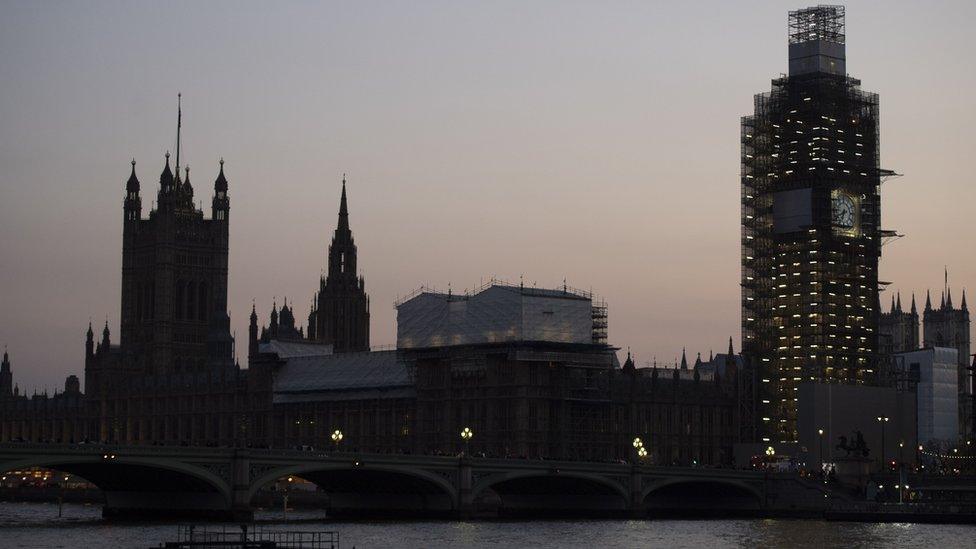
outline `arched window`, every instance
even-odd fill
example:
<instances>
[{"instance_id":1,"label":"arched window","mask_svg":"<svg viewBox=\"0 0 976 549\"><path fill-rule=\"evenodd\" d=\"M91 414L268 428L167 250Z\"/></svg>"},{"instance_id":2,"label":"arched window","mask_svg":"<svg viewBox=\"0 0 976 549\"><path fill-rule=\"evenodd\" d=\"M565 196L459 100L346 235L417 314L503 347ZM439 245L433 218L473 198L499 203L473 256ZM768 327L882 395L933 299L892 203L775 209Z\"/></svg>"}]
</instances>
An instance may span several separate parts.
<instances>
[{"instance_id":1,"label":"arched window","mask_svg":"<svg viewBox=\"0 0 976 549\"><path fill-rule=\"evenodd\" d=\"M186 291L186 300L185 298L186 306L185 317L188 319L195 319L196 315L196 282L191 281L187 284Z\"/></svg>"},{"instance_id":2,"label":"arched window","mask_svg":"<svg viewBox=\"0 0 976 549\"><path fill-rule=\"evenodd\" d=\"M200 320L205 321L208 319L209 312L208 301L208 288L206 282L202 282L199 284L198 297L198 316Z\"/></svg>"},{"instance_id":3,"label":"arched window","mask_svg":"<svg viewBox=\"0 0 976 549\"><path fill-rule=\"evenodd\" d=\"M176 284L174 306L174 319L179 320L183 319L184 300L185 282L182 280L178 280Z\"/></svg>"}]
</instances>

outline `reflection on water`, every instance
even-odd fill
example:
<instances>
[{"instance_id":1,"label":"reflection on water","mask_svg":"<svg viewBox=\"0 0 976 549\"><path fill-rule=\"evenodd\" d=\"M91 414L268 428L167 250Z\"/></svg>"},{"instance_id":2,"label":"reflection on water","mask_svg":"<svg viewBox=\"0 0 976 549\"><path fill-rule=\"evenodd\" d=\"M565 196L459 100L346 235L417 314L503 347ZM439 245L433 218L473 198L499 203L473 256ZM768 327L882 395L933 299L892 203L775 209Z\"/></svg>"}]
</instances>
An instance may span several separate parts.
<instances>
[{"instance_id":1,"label":"reflection on water","mask_svg":"<svg viewBox=\"0 0 976 549\"><path fill-rule=\"evenodd\" d=\"M946 548L973 546L975 530L970 526L909 524L866 524L784 519L748 520L658 520L489 521L471 522L439 521L402 522L334 522L323 520L321 511L289 511L288 518L303 522L273 525L282 529L331 530L339 532L341 548L502 547L564 548L569 547L685 547L699 549L718 547L901 547L905 548L932 547ZM60 519L57 504L0 502L0 547L42 548L111 547L146 549L175 538L177 525L170 523L117 524L101 521L100 505L66 504ZM256 520L273 522L282 520L281 512L259 511Z\"/></svg>"}]
</instances>

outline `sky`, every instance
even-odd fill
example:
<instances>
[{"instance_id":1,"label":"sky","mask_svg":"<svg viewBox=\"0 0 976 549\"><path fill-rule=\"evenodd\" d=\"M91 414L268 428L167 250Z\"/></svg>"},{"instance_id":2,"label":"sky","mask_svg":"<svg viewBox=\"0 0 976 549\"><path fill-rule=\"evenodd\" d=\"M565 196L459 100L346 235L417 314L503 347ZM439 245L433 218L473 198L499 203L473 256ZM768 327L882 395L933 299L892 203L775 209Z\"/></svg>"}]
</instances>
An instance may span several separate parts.
<instances>
[{"instance_id":1,"label":"sky","mask_svg":"<svg viewBox=\"0 0 976 549\"><path fill-rule=\"evenodd\" d=\"M722 351L740 334L739 124L757 94L787 69L787 12L805 5L772 1L702 2L455 2L41 2L0 0L0 344L9 347L16 382L26 391L61 388L65 375L83 373L85 330L108 322L116 342L120 304L122 197L132 157L142 185L145 216L156 190L165 152L175 147L177 93L183 93L182 162L191 166L191 179L207 214L219 158L224 158L231 202L229 306L239 359L246 364L247 318L254 300L265 323L274 299L295 302L298 320L305 318L335 228L342 174L347 173L351 225L371 301L372 345L395 344L395 299L423 285L463 292L492 277L552 287L567 284L596 292L610 307L610 343L633 351L639 364ZM976 61L971 24L976 17L976 2L847 2L847 68L881 99L882 165L905 175L883 185L883 225L906 236L884 247L880 275L907 302L912 291L941 293L945 265L956 301L963 287L976 288L976 182L967 167L976 145Z\"/></svg>"}]
</instances>

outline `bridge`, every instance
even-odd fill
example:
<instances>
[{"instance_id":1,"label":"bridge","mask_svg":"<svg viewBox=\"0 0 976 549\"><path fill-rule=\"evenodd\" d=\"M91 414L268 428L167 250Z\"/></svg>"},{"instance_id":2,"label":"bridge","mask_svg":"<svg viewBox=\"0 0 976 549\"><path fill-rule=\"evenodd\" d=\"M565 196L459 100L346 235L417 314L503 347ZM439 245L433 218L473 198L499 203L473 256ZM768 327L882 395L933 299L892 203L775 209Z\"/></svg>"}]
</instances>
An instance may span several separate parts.
<instances>
[{"instance_id":1,"label":"bridge","mask_svg":"<svg viewBox=\"0 0 976 549\"><path fill-rule=\"evenodd\" d=\"M0 444L0 472L40 467L76 475L99 487L105 495L104 517L153 516L189 516L228 520L249 520L253 517L252 502L259 491L286 477L298 477L314 483L328 495L328 512L339 514L403 514L464 517L490 515L546 514L564 515L643 516L659 511L759 512L776 507L824 504L824 492L814 483L785 491L783 486L800 481L791 475L771 475L760 472L726 469L645 466L617 463L551 461L539 460L220 448L37 444Z\"/></svg>"}]
</instances>

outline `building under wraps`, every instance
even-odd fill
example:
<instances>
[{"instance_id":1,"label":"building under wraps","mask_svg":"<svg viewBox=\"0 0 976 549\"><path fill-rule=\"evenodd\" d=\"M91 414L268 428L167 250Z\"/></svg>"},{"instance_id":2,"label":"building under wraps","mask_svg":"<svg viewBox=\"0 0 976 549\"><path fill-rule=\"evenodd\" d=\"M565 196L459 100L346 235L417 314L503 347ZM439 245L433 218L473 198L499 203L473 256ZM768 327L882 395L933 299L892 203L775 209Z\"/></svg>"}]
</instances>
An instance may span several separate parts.
<instances>
[{"instance_id":1,"label":"building under wraps","mask_svg":"<svg viewBox=\"0 0 976 549\"><path fill-rule=\"evenodd\" d=\"M400 349L507 342L512 341L531 341L582 344L605 344L607 323L606 304L593 299L592 294L567 287L555 290L522 287L494 281L472 293L460 295L430 291L423 289L397 303L397 345Z\"/></svg>"},{"instance_id":2,"label":"building under wraps","mask_svg":"<svg viewBox=\"0 0 976 549\"><path fill-rule=\"evenodd\" d=\"M890 173L879 168L878 95L860 90L860 82L846 73L844 11L842 6L820 6L789 12L789 75L772 80L772 90L755 96L754 113L741 119L741 152L742 346L749 359L753 396L747 420L753 440L769 442L797 442L798 385L806 381L858 384L875 382L878 368L878 265L883 237L889 234L880 228L882 178Z\"/></svg>"}]
</instances>

